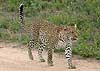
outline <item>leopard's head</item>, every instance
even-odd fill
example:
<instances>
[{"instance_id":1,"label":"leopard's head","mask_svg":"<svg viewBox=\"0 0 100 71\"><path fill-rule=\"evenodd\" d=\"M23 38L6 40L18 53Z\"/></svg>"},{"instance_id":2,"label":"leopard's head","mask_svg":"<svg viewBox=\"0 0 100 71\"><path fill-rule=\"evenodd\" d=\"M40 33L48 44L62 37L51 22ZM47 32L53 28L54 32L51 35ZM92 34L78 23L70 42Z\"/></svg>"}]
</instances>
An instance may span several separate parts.
<instances>
[{"instance_id":1,"label":"leopard's head","mask_svg":"<svg viewBox=\"0 0 100 71\"><path fill-rule=\"evenodd\" d=\"M76 24L75 26L63 26L63 27L59 32L59 39L62 41L67 41L65 40L69 37L71 37L72 41L77 40L77 36L78 36L76 28Z\"/></svg>"}]
</instances>

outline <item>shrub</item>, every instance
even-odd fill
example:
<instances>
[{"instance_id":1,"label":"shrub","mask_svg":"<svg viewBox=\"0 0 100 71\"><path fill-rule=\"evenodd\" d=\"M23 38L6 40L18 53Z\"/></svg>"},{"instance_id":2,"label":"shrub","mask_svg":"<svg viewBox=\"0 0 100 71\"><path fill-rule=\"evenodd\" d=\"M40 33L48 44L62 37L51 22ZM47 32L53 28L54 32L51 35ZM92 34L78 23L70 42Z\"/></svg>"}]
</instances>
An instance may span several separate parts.
<instances>
[{"instance_id":1,"label":"shrub","mask_svg":"<svg viewBox=\"0 0 100 71\"><path fill-rule=\"evenodd\" d=\"M25 7L24 8L24 12L26 17L30 18L30 17L47 19L48 21L58 25L64 25L73 24L77 24L79 34L78 37L78 43L76 47L77 48L73 48L73 53L78 54L85 57L94 57L98 59L100 59L100 39L100 21L100 5L99 7L100 0L64 0L63 4L58 1L52 1L50 2L38 0L8 0L4 3L6 3L6 5L4 5L8 12L18 12L18 8L21 3L23 2ZM4 19L0 19L0 29L6 29L10 28L11 32L13 31L13 32L17 34L20 28L18 22L20 21L16 20L6 19L2 18ZM21 40L22 43L27 43L29 37L25 35L25 36L22 37ZM0 37L4 38L4 35L6 38L6 36L8 37L7 33L5 34L0 32ZM63 49L57 50L56 49L54 50L58 52L63 51ZM25 19L26 23L28 22ZM2 15L1 13L0 16ZM32 21L34 20L29 20ZM18 40L17 37L16 39Z\"/></svg>"}]
</instances>

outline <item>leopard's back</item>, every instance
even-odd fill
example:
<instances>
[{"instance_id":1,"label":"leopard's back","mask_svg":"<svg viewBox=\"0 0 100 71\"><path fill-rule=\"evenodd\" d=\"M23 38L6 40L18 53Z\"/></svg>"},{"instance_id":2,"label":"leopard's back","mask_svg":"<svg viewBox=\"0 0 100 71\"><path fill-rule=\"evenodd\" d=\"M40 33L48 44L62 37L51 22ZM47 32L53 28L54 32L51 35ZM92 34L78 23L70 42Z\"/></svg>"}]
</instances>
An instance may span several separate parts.
<instances>
[{"instance_id":1,"label":"leopard's back","mask_svg":"<svg viewBox=\"0 0 100 71\"><path fill-rule=\"evenodd\" d=\"M49 23L46 21L42 21L42 24L41 21L38 21L36 24L36 22L32 24L31 29L33 31L31 31L33 39L39 41L40 41L46 45L51 46L53 46L57 43L58 39L58 34L56 30L56 29L59 27L54 24Z\"/></svg>"}]
</instances>

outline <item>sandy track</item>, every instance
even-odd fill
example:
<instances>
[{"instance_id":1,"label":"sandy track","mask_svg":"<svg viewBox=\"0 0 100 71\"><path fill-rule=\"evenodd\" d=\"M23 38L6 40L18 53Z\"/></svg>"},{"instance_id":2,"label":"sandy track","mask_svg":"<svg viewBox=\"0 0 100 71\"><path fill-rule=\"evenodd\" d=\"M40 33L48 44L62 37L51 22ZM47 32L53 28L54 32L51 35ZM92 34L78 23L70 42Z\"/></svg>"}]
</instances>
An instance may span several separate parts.
<instances>
[{"instance_id":1,"label":"sandy track","mask_svg":"<svg viewBox=\"0 0 100 71\"><path fill-rule=\"evenodd\" d=\"M74 64L77 66L77 69L68 69L66 63L64 56L55 54L54 55L53 62L54 60L54 66L50 67L51 66L48 66L46 62L43 63L39 62L37 55L37 52L35 51L33 51L34 56L34 60L33 61L29 60L28 55L26 49L22 50L24 49L14 48L11 47L15 44L9 43L1 43L0 41L0 47L4 47L5 48L0 48L0 71L100 71L100 61L92 60L88 60L90 59L86 60L75 57L73 59ZM44 53L44 57L46 60L47 55L48 54Z\"/></svg>"}]
</instances>

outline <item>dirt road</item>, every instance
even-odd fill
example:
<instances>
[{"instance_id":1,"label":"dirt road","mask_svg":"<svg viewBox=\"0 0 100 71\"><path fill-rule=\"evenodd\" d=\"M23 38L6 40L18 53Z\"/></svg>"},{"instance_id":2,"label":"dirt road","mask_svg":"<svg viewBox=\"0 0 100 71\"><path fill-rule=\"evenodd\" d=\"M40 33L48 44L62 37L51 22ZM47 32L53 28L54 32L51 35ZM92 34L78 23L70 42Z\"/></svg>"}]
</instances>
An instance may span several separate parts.
<instances>
[{"instance_id":1,"label":"dirt road","mask_svg":"<svg viewBox=\"0 0 100 71\"><path fill-rule=\"evenodd\" d=\"M54 60L54 66L50 67L51 66L48 66L46 62L43 63L39 62L38 58L37 53L36 51L33 51L34 56L34 60L32 61L33 60L29 60L28 55L26 49L14 48L11 47L15 44L9 43L1 43L0 41L0 48L1 46L0 51L0 71L100 71L100 61L99 61L88 59L87 60L75 57L74 56L73 61L77 68L75 69L68 69L66 63L64 56L55 54L54 55L53 62ZM46 60L47 55L48 54L44 53L44 57Z\"/></svg>"}]
</instances>

